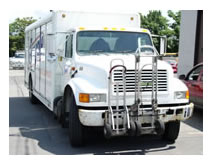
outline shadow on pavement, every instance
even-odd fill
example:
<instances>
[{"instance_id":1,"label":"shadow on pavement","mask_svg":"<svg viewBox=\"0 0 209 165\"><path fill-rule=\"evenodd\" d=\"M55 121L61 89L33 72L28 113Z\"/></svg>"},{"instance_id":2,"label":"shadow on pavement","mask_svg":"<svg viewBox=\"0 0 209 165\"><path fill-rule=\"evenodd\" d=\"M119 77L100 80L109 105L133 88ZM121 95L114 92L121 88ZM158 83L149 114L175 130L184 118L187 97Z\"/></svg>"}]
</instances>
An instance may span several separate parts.
<instances>
[{"instance_id":1,"label":"shadow on pavement","mask_svg":"<svg viewBox=\"0 0 209 165\"><path fill-rule=\"evenodd\" d=\"M198 130L203 132L203 110L195 107L193 114L191 118L183 122L185 123L196 129L198 129Z\"/></svg>"},{"instance_id":2,"label":"shadow on pavement","mask_svg":"<svg viewBox=\"0 0 209 165\"><path fill-rule=\"evenodd\" d=\"M151 135L149 137L148 135L140 137L119 137L108 140L104 139L102 131L96 132L90 129L86 144L84 147L76 148L72 148L69 143L68 136L68 129L63 129L54 118L52 112L50 111L42 104L32 105L27 97L14 97L9 99L9 127L18 127L20 131L21 136L39 141L37 148L39 148L53 154L70 155L81 154L110 155L108 154L136 155L144 155L147 153L159 151L171 150L176 148L175 145L170 144L159 137ZM34 153L28 153L28 146L24 146L25 148L25 154L36 154ZM10 133L10 136L20 136L15 134Z\"/></svg>"}]
</instances>

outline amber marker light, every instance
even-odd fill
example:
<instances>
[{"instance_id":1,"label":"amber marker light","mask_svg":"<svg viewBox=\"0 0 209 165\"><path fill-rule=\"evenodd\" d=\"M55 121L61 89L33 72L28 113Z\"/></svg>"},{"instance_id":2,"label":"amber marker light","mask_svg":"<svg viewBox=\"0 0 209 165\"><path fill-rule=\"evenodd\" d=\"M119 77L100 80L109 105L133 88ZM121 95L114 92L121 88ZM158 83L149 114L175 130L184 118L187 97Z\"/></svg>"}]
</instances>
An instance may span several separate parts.
<instances>
[{"instance_id":1,"label":"amber marker light","mask_svg":"<svg viewBox=\"0 0 209 165\"><path fill-rule=\"evenodd\" d=\"M71 70L74 71L77 69L74 67L72 67Z\"/></svg>"},{"instance_id":2,"label":"amber marker light","mask_svg":"<svg viewBox=\"0 0 209 165\"><path fill-rule=\"evenodd\" d=\"M189 99L189 90L187 90L186 93L186 99Z\"/></svg>"},{"instance_id":3,"label":"amber marker light","mask_svg":"<svg viewBox=\"0 0 209 165\"><path fill-rule=\"evenodd\" d=\"M79 101L85 103L89 103L89 94L81 93L79 95Z\"/></svg>"},{"instance_id":4,"label":"amber marker light","mask_svg":"<svg viewBox=\"0 0 209 165\"><path fill-rule=\"evenodd\" d=\"M79 27L79 30L85 30L85 28L83 27Z\"/></svg>"}]
</instances>

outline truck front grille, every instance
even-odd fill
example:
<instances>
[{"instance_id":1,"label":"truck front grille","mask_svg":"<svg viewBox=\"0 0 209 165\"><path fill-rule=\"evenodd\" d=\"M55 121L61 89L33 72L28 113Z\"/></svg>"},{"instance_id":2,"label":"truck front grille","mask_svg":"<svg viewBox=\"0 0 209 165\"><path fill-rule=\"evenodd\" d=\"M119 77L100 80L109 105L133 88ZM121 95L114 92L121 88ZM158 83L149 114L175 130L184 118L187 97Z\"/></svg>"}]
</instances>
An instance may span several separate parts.
<instances>
[{"instance_id":1,"label":"truck front grille","mask_svg":"<svg viewBox=\"0 0 209 165\"><path fill-rule=\"evenodd\" d=\"M145 69L147 70L142 70L141 75L141 80L140 82L141 86L140 91L143 92L148 92L152 91L152 70L150 69ZM135 90L138 90L138 85L136 88L135 85L135 70L127 70L125 74L126 78L126 92L135 92ZM160 91L167 91L167 71L162 69L160 69L158 70L157 79L157 90ZM118 89L118 92L123 92L122 77L122 70L114 70L113 73L113 80L115 83L120 82ZM116 92L116 84L114 84L114 92ZM136 75L138 80L138 72ZM154 86L155 87L155 84L154 82ZM156 89L154 88L154 90Z\"/></svg>"}]
</instances>

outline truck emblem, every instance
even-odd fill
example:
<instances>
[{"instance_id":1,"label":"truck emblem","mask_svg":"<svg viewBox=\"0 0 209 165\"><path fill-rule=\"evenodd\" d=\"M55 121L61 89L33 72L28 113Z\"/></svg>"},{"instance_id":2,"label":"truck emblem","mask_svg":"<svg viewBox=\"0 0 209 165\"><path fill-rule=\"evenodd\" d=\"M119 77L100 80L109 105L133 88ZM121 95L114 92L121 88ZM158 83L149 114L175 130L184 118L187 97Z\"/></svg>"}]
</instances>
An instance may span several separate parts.
<instances>
[{"instance_id":1,"label":"truck emblem","mask_svg":"<svg viewBox=\"0 0 209 165\"><path fill-rule=\"evenodd\" d=\"M145 82L139 82L140 87L141 86L146 86L144 87L151 86L152 86L152 82L147 82L143 81Z\"/></svg>"}]
</instances>

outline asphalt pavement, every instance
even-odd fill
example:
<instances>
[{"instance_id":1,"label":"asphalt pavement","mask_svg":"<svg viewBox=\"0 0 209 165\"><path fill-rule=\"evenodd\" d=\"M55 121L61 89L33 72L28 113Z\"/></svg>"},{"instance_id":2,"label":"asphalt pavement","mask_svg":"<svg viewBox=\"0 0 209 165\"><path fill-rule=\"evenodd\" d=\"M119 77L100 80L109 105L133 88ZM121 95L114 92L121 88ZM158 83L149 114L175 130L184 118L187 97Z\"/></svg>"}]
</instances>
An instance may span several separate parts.
<instances>
[{"instance_id":1,"label":"asphalt pavement","mask_svg":"<svg viewBox=\"0 0 209 165\"><path fill-rule=\"evenodd\" d=\"M167 155L203 155L203 112L197 109L195 109L193 116L188 120L181 123L180 133L178 138L174 144L162 140L160 137L152 135L153 136L148 135L140 137L120 137L107 140L103 137L102 131L89 130L89 135L86 139L86 144L84 147L74 148L69 144L68 135L68 128L64 129L54 118L52 112L47 109L42 103L33 105L29 102L28 91L24 86L24 70L9 70L9 77L10 88L9 93L9 154L12 155L79 155L87 154L92 155Z\"/></svg>"}]
</instances>

